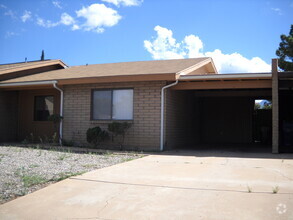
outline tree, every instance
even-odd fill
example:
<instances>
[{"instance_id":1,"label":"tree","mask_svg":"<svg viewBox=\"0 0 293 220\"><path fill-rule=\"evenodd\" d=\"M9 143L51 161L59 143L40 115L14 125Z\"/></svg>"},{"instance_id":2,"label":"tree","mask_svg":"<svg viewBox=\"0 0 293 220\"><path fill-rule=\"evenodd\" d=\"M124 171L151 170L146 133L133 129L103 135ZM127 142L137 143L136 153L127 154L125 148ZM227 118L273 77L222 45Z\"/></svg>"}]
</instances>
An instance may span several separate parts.
<instances>
[{"instance_id":1,"label":"tree","mask_svg":"<svg viewBox=\"0 0 293 220\"><path fill-rule=\"evenodd\" d=\"M42 50L41 59L41 61L44 61L45 55L44 54L44 50Z\"/></svg>"},{"instance_id":2,"label":"tree","mask_svg":"<svg viewBox=\"0 0 293 220\"><path fill-rule=\"evenodd\" d=\"M279 56L279 67L285 71L293 71L293 25L291 25L291 27L289 35L287 36L283 34L280 36L281 40L278 50L276 51L276 55Z\"/></svg>"}]
</instances>

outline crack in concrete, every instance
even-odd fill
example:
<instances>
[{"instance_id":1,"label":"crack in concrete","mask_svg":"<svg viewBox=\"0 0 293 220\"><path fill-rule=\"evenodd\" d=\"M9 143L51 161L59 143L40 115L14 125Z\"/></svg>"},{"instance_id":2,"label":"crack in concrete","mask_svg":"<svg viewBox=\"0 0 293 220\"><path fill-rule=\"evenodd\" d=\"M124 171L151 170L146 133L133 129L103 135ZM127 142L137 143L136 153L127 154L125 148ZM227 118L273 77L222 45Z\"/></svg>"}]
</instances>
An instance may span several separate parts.
<instances>
[{"instance_id":1,"label":"crack in concrete","mask_svg":"<svg viewBox=\"0 0 293 220\"><path fill-rule=\"evenodd\" d=\"M119 195L121 194L121 192L125 190L125 187L122 188L124 189L120 189L118 193L111 197L106 200L106 204L99 210L97 212L97 216L99 216L102 211L109 205L109 201L113 199Z\"/></svg>"},{"instance_id":2,"label":"crack in concrete","mask_svg":"<svg viewBox=\"0 0 293 220\"><path fill-rule=\"evenodd\" d=\"M189 190L208 191L226 192L237 193L246 193L248 192L243 190L227 189L209 188L200 188L190 187L172 186L162 185L148 184L136 183L118 182L113 181L97 180L86 179L78 178L73 178L69 178L73 180L84 181L97 182L101 183L112 184L124 185L131 186L150 187L163 188L175 189L184 190ZM270 194L270 192L262 191L258 191L260 192L254 192L252 193L266 194ZM277 194L293 194L293 193L289 192L279 193Z\"/></svg>"}]
</instances>

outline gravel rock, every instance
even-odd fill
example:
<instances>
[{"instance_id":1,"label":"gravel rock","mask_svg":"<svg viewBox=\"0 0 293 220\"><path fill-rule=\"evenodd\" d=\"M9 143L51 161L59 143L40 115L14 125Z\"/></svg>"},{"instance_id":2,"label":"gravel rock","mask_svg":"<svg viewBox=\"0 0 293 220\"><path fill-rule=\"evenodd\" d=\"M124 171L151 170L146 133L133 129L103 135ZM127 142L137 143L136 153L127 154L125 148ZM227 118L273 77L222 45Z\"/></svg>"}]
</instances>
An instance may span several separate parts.
<instances>
[{"instance_id":1,"label":"gravel rock","mask_svg":"<svg viewBox=\"0 0 293 220\"><path fill-rule=\"evenodd\" d=\"M131 153L122 153L105 151L99 154L91 153L81 153L63 152L52 150L36 149L12 146L0 146L0 204L1 204L19 196L27 194L44 187L51 183L59 181L68 177L76 175L93 170L113 165L119 163L138 158L142 156L141 154Z\"/></svg>"}]
</instances>

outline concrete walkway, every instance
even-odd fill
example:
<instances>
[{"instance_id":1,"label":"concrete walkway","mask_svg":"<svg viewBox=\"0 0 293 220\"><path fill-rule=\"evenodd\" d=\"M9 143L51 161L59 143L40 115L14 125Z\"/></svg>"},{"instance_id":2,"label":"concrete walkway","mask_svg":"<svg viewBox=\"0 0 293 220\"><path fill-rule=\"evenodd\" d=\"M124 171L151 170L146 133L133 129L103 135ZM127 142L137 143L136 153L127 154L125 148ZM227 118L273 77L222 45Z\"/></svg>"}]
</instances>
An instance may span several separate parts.
<instances>
[{"instance_id":1,"label":"concrete walkway","mask_svg":"<svg viewBox=\"0 0 293 220\"><path fill-rule=\"evenodd\" d=\"M169 155L153 155L132 161L97 170L59 182L29 195L17 199L0 206L0 219L136 219L250 219L293 219L293 160L288 157L288 159L279 159L270 154L268 158L258 158L258 155L244 154L228 156L218 155L214 156L201 154L197 152L180 155L180 151ZM273 187L279 187L278 193L273 194ZM252 193L248 192L250 187Z\"/></svg>"}]
</instances>

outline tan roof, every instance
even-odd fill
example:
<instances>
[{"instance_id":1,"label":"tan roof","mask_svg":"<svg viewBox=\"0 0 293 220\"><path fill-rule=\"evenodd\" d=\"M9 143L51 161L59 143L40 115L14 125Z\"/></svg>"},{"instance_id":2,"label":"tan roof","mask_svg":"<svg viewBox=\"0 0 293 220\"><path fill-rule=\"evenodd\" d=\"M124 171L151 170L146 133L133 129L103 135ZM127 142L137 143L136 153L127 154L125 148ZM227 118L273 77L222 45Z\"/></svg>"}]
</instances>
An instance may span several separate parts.
<instances>
[{"instance_id":1,"label":"tan roof","mask_svg":"<svg viewBox=\"0 0 293 220\"><path fill-rule=\"evenodd\" d=\"M64 67L67 67L66 63L65 65L61 60L45 60L43 61L36 61L24 62L16 63L4 64L0 64L0 75L7 74L13 72L25 70L41 67L58 64Z\"/></svg>"},{"instance_id":2,"label":"tan roof","mask_svg":"<svg viewBox=\"0 0 293 220\"><path fill-rule=\"evenodd\" d=\"M146 61L130 62L114 63L100 64L77 66L59 70L55 70L36 74L3 81L1 83L28 82L38 81L55 80L62 80L92 78L101 78L119 76L141 76L143 75L151 78L150 74L151 75L173 74L175 78L175 74L189 69L194 66L198 66L200 67L208 62L212 62L210 58L203 58L182 59L170 60L164 60Z\"/></svg>"}]
</instances>

